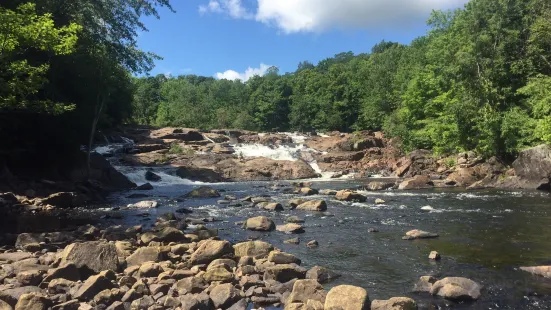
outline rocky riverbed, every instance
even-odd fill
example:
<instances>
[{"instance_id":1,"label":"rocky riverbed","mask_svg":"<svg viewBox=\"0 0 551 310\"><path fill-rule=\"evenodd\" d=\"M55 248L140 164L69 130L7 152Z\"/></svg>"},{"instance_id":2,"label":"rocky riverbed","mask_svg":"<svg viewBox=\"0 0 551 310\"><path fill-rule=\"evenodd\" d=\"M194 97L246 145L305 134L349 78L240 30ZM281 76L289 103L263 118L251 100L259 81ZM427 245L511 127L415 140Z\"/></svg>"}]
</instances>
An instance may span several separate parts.
<instances>
[{"instance_id":1,"label":"rocky riverbed","mask_svg":"<svg viewBox=\"0 0 551 310\"><path fill-rule=\"evenodd\" d=\"M544 265L551 247L545 236L551 211L547 191L510 192L484 188L547 189L550 149L544 145L524 152L510 167L495 159L481 160L473 152L438 158L424 151L403 154L380 133L329 134L325 135L269 134L224 130L204 132L190 129L166 128L158 130L128 129L122 133L135 141L114 137L116 143L96 149L111 160L94 155L93 181L82 179L83 171L77 168L65 184L51 182L2 185L14 191L0 194L1 211L6 213L0 256L0 309L238 309L261 308L310 309L433 309L452 308L475 309L547 309L551 304L550 267ZM379 179L365 178L371 175L383 176Z\"/></svg>"}]
</instances>

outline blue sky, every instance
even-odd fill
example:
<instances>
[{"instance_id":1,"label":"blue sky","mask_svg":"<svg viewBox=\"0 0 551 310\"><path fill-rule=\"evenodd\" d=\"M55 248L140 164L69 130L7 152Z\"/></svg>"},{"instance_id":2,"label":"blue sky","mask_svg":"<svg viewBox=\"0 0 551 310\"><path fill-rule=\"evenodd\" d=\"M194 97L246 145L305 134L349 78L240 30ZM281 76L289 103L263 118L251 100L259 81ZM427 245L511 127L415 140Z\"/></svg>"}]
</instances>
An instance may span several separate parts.
<instances>
[{"instance_id":1,"label":"blue sky","mask_svg":"<svg viewBox=\"0 0 551 310\"><path fill-rule=\"evenodd\" d=\"M138 40L141 48L158 54L165 59L158 62L152 74L193 74L233 79L240 78L245 80L253 74L262 74L267 67L273 65L279 67L281 73L294 71L300 61L307 60L314 63L338 53L349 51L356 53L369 52L373 45L383 40L407 43L426 32L425 22L432 9L448 9L462 6L468 0L173 0L174 13L164 9L160 11L161 19L149 18L143 19L150 32L140 33Z\"/></svg>"}]
</instances>

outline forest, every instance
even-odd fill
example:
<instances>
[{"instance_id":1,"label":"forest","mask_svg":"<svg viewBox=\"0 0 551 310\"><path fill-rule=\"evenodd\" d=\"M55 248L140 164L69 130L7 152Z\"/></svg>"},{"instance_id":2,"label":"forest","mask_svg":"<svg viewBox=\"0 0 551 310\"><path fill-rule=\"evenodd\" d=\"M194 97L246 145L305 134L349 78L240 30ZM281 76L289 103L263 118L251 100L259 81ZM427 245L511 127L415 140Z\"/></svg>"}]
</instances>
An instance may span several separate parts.
<instances>
[{"instance_id":1,"label":"forest","mask_svg":"<svg viewBox=\"0 0 551 310\"><path fill-rule=\"evenodd\" d=\"M344 52L314 64L306 60L299 63L296 71L284 73L272 66L264 76L255 76L244 82L192 75L174 76L148 75L158 55L142 51L137 46L137 30L146 30L139 18L145 15L157 16L156 7L170 7L169 0L111 0L102 2L57 0L29 1L7 0L0 3L0 41L4 42L0 50L0 133L5 142L3 146L21 147L22 140L34 146L55 141L59 146L86 144L92 132L125 124L205 128L229 128L265 131L338 131L383 130L388 137L396 137L405 151L423 148L442 155L471 149L486 156L512 157L525 147L551 142L551 3L547 0L472 0L464 8L451 11L433 11L427 22L429 31L407 45L388 41L381 42L365 53ZM38 129L42 138L34 138Z\"/></svg>"}]
</instances>

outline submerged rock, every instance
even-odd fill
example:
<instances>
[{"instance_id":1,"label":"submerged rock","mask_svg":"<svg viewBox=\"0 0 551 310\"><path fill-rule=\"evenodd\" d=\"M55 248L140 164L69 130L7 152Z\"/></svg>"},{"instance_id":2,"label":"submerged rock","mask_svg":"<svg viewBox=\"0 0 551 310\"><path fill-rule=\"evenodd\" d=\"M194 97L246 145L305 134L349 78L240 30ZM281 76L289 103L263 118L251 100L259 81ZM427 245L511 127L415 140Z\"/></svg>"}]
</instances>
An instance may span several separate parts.
<instances>
[{"instance_id":1,"label":"submerged rock","mask_svg":"<svg viewBox=\"0 0 551 310\"><path fill-rule=\"evenodd\" d=\"M418 308L416 303L413 299L406 297L394 297L387 300L373 300L371 304L371 310L417 310Z\"/></svg>"},{"instance_id":2,"label":"submerged rock","mask_svg":"<svg viewBox=\"0 0 551 310\"><path fill-rule=\"evenodd\" d=\"M551 278L551 266L535 266L533 267L520 267L520 270L524 271L537 275L542 276L546 278Z\"/></svg>"},{"instance_id":3,"label":"submerged rock","mask_svg":"<svg viewBox=\"0 0 551 310\"><path fill-rule=\"evenodd\" d=\"M460 277L448 277L441 280L435 282L432 286L430 292L433 295L437 295L445 298L451 300L458 301L462 301L475 300L479 298L481 293L480 292L481 286L477 283L469 279Z\"/></svg>"},{"instance_id":4,"label":"submerged rock","mask_svg":"<svg viewBox=\"0 0 551 310\"><path fill-rule=\"evenodd\" d=\"M142 209L157 208L158 204L156 201L141 201L133 204L129 204L126 208Z\"/></svg>"},{"instance_id":5,"label":"submerged rock","mask_svg":"<svg viewBox=\"0 0 551 310\"><path fill-rule=\"evenodd\" d=\"M206 186L202 186L198 188L193 190L185 195L184 194L184 198L214 198L221 197L220 193L216 190L213 188Z\"/></svg>"},{"instance_id":6,"label":"submerged rock","mask_svg":"<svg viewBox=\"0 0 551 310\"><path fill-rule=\"evenodd\" d=\"M437 281L437 279L431 276L422 276L417 282L414 287L413 292L430 292L433 284Z\"/></svg>"},{"instance_id":7,"label":"submerged rock","mask_svg":"<svg viewBox=\"0 0 551 310\"><path fill-rule=\"evenodd\" d=\"M402 237L403 240L407 240L422 239L434 238L439 237L439 235L435 233L432 233L416 229L414 230L408 231L404 237Z\"/></svg>"}]
</instances>

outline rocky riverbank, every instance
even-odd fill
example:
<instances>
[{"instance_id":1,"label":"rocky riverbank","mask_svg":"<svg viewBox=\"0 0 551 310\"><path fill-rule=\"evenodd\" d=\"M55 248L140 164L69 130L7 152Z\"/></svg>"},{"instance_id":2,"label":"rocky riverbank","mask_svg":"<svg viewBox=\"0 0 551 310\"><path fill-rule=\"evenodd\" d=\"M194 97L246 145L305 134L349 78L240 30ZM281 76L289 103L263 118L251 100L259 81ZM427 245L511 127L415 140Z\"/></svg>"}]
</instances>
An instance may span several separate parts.
<instances>
[{"instance_id":1,"label":"rocky riverbank","mask_svg":"<svg viewBox=\"0 0 551 310\"><path fill-rule=\"evenodd\" d=\"M335 132L324 135L302 135L279 133L259 133L235 130L212 130L207 132L183 128L141 129L131 128L118 133L133 139L137 143L120 159L123 165L138 167L153 167L166 166L175 167L177 176L194 181L213 182L307 179L329 174L332 178L345 176L364 178L371 176L393 177L399 180L393 186L386 185L381 188L367 185L371 189L424 189L448 187L458 187L472 189L492 188L513 189L549 189L551 173L551 148L544 145L525 150L510 166L494 157L485 160L472 151L448 156L436 156L427 150L417 150L405 155L397 146L399 142L386 138L382 132L363 131L350 134ZM292 157L280 156L280 152L290 153Z\"/></svg>"},{"instance_id":2,"label":"rocky riverbank","mask_svg":"<svg viewBox=\"0 0 551 310\"><path fill-rule=\"evenodd\" d=\"M111 310L134 309L213 309L248 309L251 305L256 308L271 306L288 309L382 309L410 310L418 308L415 300L409 297L397 297L386 300L370 300L369 294L364 288L348 285L331 286L331 282L339 277L338 273L322 266L302 267L300 258L275 248L272 244L259 240L244 240L233 242L218 239L218 232L205 226L209 220L178 216L174 213L167 213L158 216L151 230L141 226L113 226L98 228L91 225L82 226L74 231L61 231L38 234L24 233L18 235L13 246L4 247L0 256L2 267L0 274L0 309L107 309ZM481 285L469 279L457 277L447 277L439 280L425 275L416 282L412 278L412 292L430 294L454 302L473 302L481 296ZM304 198L292 200L285 206L266 197L224 197L228 204L236 204L272 212L293 209L314 213L327 211L326 201L306 197L317 191L308 184L296 184L296 189ZM251 217L235 228L267 233L274 231L289 235L289 242L298 243L292 236L304 232L303 219L289 216L286 224L276 225L270 216ZM351 190L323 191L341 201L364 201L368 198ZM204 197L221 197L220 192L208 187L200 187L183 196L188 200ZM437 234L416 230L405 232L404 239L437 238ZM314 251L325 245L311 240L302 245ZM147 210L157 205L144 203L139 206Z\"/></svg>"}]
</instances>

